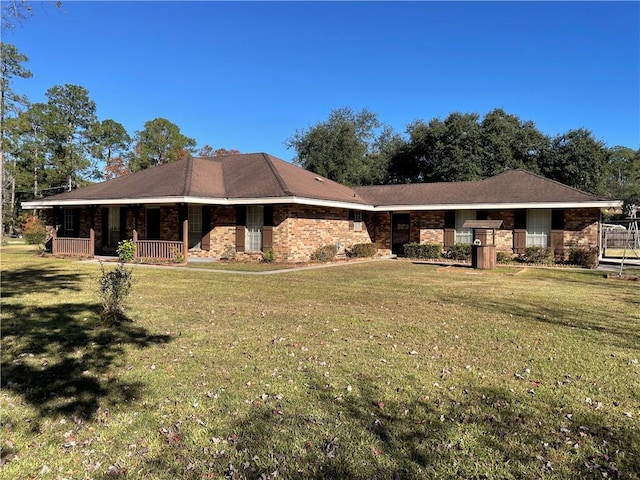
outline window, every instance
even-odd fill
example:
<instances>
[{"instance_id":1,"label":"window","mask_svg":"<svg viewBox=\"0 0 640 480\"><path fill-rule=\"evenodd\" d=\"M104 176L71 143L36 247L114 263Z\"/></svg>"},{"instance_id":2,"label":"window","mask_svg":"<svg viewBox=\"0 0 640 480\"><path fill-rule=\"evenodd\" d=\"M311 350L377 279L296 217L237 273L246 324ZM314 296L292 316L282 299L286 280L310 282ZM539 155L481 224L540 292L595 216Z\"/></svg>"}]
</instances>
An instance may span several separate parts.
<instances>
[{"instance_id":1,"label":"window","mask_svg":"<svg viewBox=\"0 0 640 480\"><path fill-rule=\"evenodd\" d=\"M202 207L199 205L189 205L188 210L189 239L188 237L189 248L200 248L201 246L203 221L202 212Z\"/></svg>"},{"instance_id":2,"label":"window","mask_svg":"<svg viewBox=\"0 0 640 480\"><path fill-rule=\"evenodd\" d=\"M537 246L542 247L548 247L550 243L551 219L551 210L545 209L541 210L527 210L527 247Z\"/></svg>"},{"instance_id":3,"label":"window","mask_svg":"<svg viewBox=\"0 0 640 480\"><path fill-rule=\"evenodd\" d=\"M468 220L476 220L476 210L456 210L456 230L455 243L470 244L473 242L473 229L467 228L462 228L462 225Z\"/></svg>"},{"instance_id":4,"label":"window","mask_svg":"<svg viewBox=\"0 0 640 480\"><path fill-rule=\"evenodd\" d=\"M246 250L257 252L262 250L262 232L264 224L264 207L260 206L247 206L246 233Z\"/></svg>"},{"instance_id":5,"label":"window","mask_svg":"<svg viewBox=\"0 0 640 480\"><path fill-rule=\"evenodd\" d=\"M356 231L362 231L363 214L362 211L356 210L354 213L353 230Z\"/></svg>"},{"instance_id":6,"label":"window","mask_svg":"<svg viewBox=\"0 0 640 480\"><path fill-rule=\"evenodd\" d=\"M113 246L117 245L120 240L120 207L110 207L109 210L108 227L109 225L109 245Z\"/></svg>"},{"instance_id":7,"label":"window","mask_svg":"<svg viewBox=\"0 0 640 480\"><path fill-rule=\"evenodd\" d=\"M74 228L74 210L67 208L63 209L63 230L67 236L72 235Z\"/></svg>"}]
</instances>

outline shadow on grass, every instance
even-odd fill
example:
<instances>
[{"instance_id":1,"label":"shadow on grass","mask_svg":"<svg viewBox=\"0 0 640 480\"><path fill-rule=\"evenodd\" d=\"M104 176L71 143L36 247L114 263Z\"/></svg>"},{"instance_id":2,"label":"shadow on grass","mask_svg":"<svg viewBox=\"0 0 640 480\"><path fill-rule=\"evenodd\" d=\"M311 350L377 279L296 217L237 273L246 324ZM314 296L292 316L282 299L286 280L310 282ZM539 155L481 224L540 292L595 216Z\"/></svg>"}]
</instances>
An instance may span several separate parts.
<instances>
[{"instance_id":1,"label":"shadow on grass","mask_svg":"<svg viewBox=\"0 0 640 480\"><path fill-rule=\"evenodd\" d=\"M7 295L8 301L3 302L2 349L2 388L20 397L38 412L40 418L62 415L75 415L82 419L91 419L103 400L114 404L140 395L141 384L123 382L112 376L111 368L123 355L125 346L130 345L140 348L170 341L170 336L152 335L145 329L130 322L113 325L103 325L99 319L100 306L96 303L56 302L52 305L30 305L20 302L20 296L36 290L46 290L48 294L64 295L68 292L82 291L82 276L54 269L27 268L19 271L3 272L3 296Z\"/></svg>"},{"instance_id":2,"label":"shadow on grass","mask_svg":"<svg viewBox=\"0 0 640 480\"><path fill-rule=\"evenodd\" d=\"M80 291L80 285L83 275L76 273L70 273L66 270L53 267L45 269L38 267L28 267L18 270L6 271L2 271L2 295L3 299L11 298L17 296L34 292L43 292L59 294L63 294L69 292Z\"/></svg>"},{"instance_id":3,"label":"shadow on grass","mask_svg":"<svg viewBox=\"0 0 640 480\"><path fill-rule=\"evenodd\" d=\"M272 396L255 401L231 426L223 443L191 451L187 431L179 442L166 442L165 448L146 464L149 471L186 479L218 477L242 479L309 478L313 479L518 478L637 478L640 447L635 439L638 433L631 423L607 424L604 416L590 411L568 413L562 392L547 392L543 400L535 401L499 387L472 387L456 394L444 389L440 395L408 399L404 395L383 394L375 379L362 376L354 382L352 393L339 395L319 374L307 383L308 411L293 406L285 399Z\"/></svg>"}]
</instances>

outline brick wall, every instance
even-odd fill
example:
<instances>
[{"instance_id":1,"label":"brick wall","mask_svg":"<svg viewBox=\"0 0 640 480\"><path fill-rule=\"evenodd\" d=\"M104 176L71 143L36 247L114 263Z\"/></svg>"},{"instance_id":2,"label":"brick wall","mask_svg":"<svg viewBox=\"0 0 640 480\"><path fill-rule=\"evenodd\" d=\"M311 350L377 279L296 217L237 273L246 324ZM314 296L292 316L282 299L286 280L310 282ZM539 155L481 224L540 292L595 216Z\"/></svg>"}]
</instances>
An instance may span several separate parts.
<instances>
[{"instance_id":1,"label":"brick wall","mask_svg":"<svg viewBox=\"0 0 640 480\"><path fill-rule=\"evenodd\" d=\"M596 247L598 244L598 224L600 216L599 210L594 208L584 208L580 209L565 210L565 222L564 241L565 249L575 246Z\"/></svg>"},{"instance_id":2,"label":"brick wall","mask_svg":"<svg viewBox=\"0 0 640 480\"><path fill-rule=\"evenodd\" d=\"M278 207L274 213L274 219L277 224L274 228L274 246L277 260L298 261L308 261L315 250L324 245L333 244L340 244L339 254L343 254L345 250L357 243L370 243L372 239L368 229L374 222L362 221L362 231L355 231L349 219L349 211L345 209L315 206L292 205Z\"/></svg>"},{"instance_id":3,"label":"brick wall","mask_svg":"<svg viewBox=\"0 0 640 480\"><path fill-rule=\"evenodd\" d=\"M316 249L327 244L340 244L340 254L356 243L378 243L379 254L390 254L391 242L391 216L389 212L365 213L361 231L354 231L353 224L349 219L349 210L329 207L294 205L274 205L273 247L277 261L307 261ZM598 224L600 213L597 207L565 210L565 226L563 242L566 256L572 246L586 246L595 247L598 243ZM236 224L236 206L211 206L210 251L191 250L192 255L219 258L228 248L235 248ZM410 221L410 241L422 243L442 243L445 212L440 211L411 212ZM512 252L513 241L514 210L495 210L488 212L488 219L503 219L503 228L496 231L495 243L498 251ZM80 216L80 236L87 238L93 220L97 249L103 249L102 228L102 208L79 207L75 209ZM175 206L160 206L161 240L178 240L180 236L179 207ZM136 218L139 239L146 239L146 208L139 207ZM127 211L127 230L125 238L132 238L136 211L130 207ZM44 210L49 236L53 231L53 210ZM259 254L248 253L243 256L251 259L260 258ZM62 214L60 210L58 224L62 222Z\"/></svg>"}]
</instances>

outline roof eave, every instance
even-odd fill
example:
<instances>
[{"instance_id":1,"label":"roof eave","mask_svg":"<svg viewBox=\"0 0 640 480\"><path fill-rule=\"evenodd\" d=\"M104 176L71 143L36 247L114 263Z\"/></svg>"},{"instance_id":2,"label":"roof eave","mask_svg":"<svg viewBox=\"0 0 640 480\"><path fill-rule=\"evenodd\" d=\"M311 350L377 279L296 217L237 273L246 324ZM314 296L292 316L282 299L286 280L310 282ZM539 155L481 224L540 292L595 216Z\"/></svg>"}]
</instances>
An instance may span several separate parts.
<instances>
[{"instance_id":1,"label":"roof eave","mask_svg":"<svg viewBox=\"0 0 640 480\"><path fill-rule=\"evenodd\" d=\"M242 205L287 204L296 204L366 210L372 211L374 207L368 204L363 204L356 201L352 202L293 196L282 197L251 197L241 198L182 196L164 196L160 197L107 199L94 200L84 199L50 200L44 199L22 202L22 209L47 209L55 207L62 207L126 205L155 205L184 203L188 204L219 205L225 206Z\"/></svg>"},{"instance_id":2,"label":"roof eave","mask_svg":"<svg viewBox=\"0 0 640 480\"><path fill-rule=\"evenodd\" d=\"M485 210L508 209L556 209L579 208L619 208L623 206L623 202L618 200L602 200L598 201L574 202L529 202L507 203L472 203L450 204L410 204L374 205L373 211L427 211L450 210Z\"/></svg>"},{"instance_id":3,"label":"roof eave","mask_svg":"<svg viewBox=\"0 0 640 480\"><path fill-rule=\"evenodd\" d=\"M593 208L622 208L623 202L619 200L604 200L580 202L531 202L509 203L437 204L411 204L373 205L356 202L339 201L295 196L275 197L220 198L188 196L171 196L140 198L105 199L97 200L80 199L58 200L48 200L44 199L22 202L22 209L46 209L56 207L125 205L144 204L149 205L172 204L179 203L228 206L237 205L288 204L295 204L341 208L356 209L368 211L418 211L461 210L474 209L478 210L519 209L535 208L540 209Z\"/></svg>"}]
</instances>

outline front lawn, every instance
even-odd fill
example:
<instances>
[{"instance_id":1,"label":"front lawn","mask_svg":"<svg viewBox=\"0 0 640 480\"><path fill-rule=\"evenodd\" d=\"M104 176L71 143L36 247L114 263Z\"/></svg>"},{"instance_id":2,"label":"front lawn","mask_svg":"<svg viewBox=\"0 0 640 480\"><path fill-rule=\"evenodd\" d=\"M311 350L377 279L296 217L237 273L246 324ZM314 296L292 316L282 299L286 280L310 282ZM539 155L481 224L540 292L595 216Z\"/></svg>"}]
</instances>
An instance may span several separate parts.
<instances>
[{"instance_id":1,"label":"front lawn","mask_svg":"<svg viewBox=\"0 0 640 480\"><path fill-rule=\"evenodd\" d=\"M134 478L157 479L248 478L458 479L505 478L640 478L640 283L606 279L601 272L573 269L502 268L490 271L416 264L405 261L383 261L260 276L165 268L134 268L134 285L128 312L133 322L116 327L100 325L97 291L98 265L39 256L23 245L2 247L2 388L0 396L2 439L1 478Z\"/></svg>"}]
</instances>

